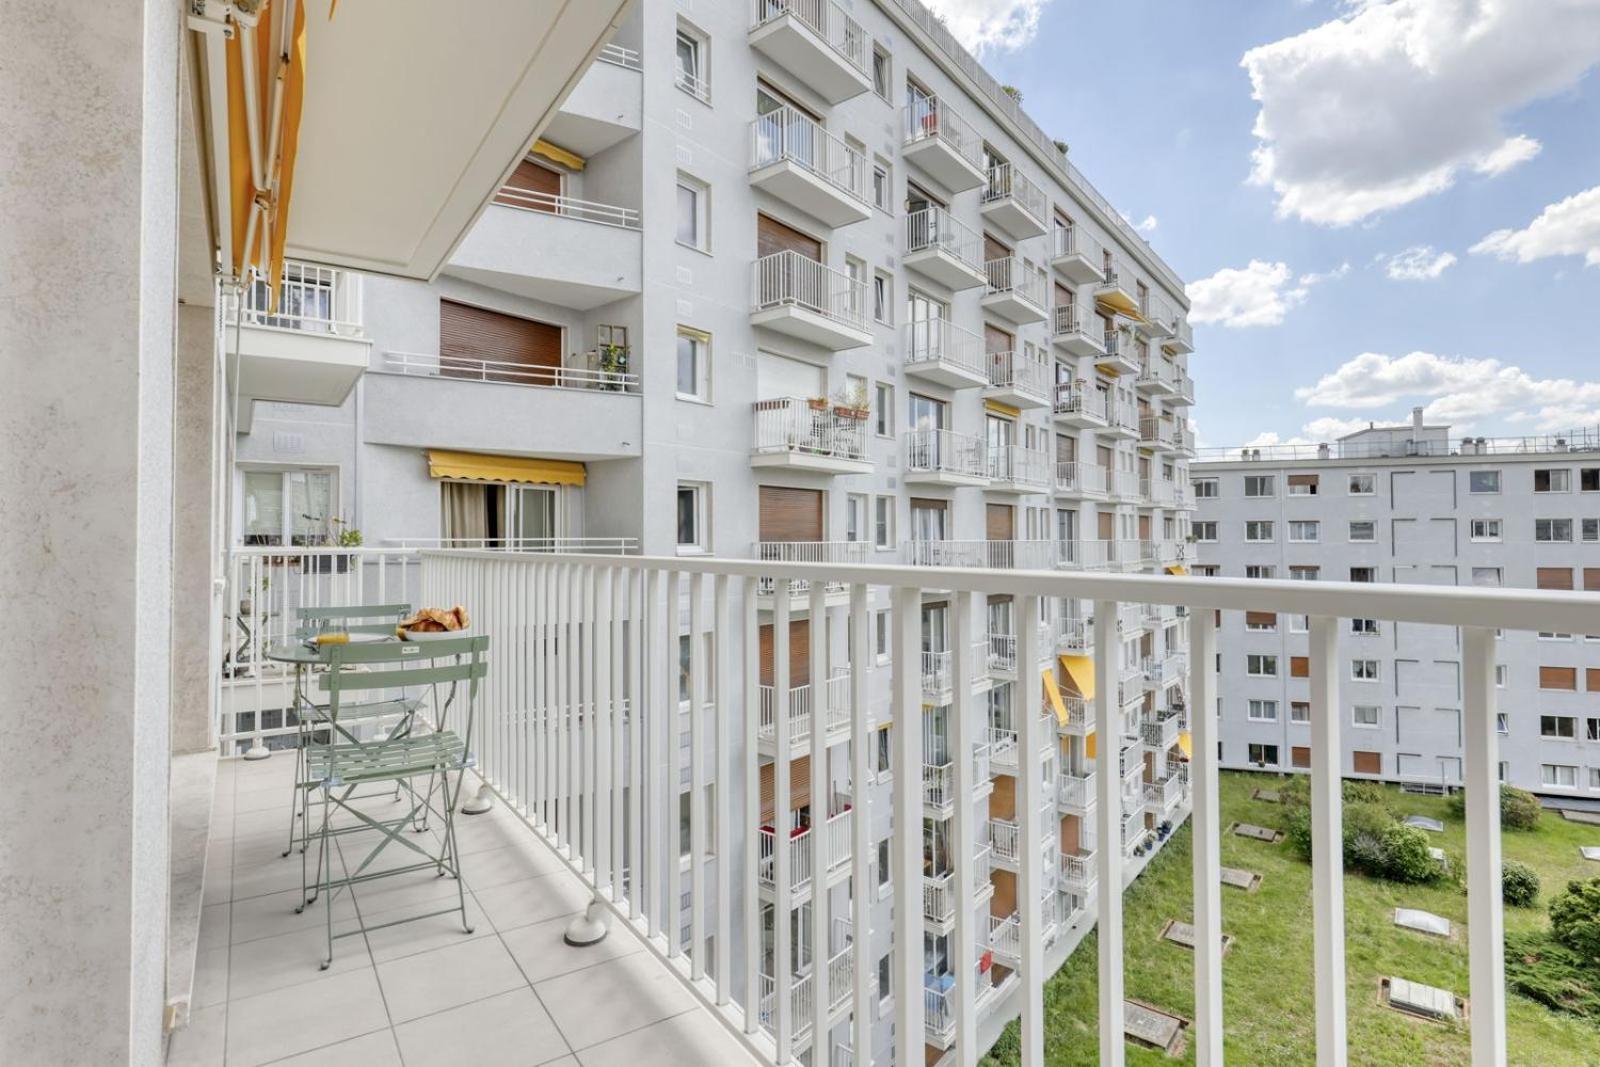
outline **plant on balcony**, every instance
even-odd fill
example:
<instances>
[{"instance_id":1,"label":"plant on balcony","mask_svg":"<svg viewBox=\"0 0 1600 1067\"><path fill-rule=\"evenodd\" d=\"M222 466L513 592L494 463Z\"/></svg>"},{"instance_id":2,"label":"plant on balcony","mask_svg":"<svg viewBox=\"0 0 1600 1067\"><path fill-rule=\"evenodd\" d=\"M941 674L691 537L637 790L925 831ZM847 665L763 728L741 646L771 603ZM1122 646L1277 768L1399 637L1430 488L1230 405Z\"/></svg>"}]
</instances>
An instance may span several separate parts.
<instances>
[{"instance_id":1,"label":"plant on balcony","mask_svg":"<svg viewBox=\"0 0 1600 1067\"><path fill-rule=\"evenodd\" d=\"M1017 87L1008 84L1000 86L1001 91L1014 100L1020 106L1023 101L1023 95Z\"/></svg>"},{"instance_id":2,"label":"plant on balcony","mask_svg":"<svg viewBox=\"0 0 1600 1067\"><path fill-rule=\"evenodd\" d=\"M827 410L829 406L829 399L825 396L812 397L807 399L807 404L812 410L821 411Z\"/></svg>"},{"instance_id":3,"label":"plant on balcony","mask_svg":"<svg viewBox=\"0 0 1600 1067\"><path fill-rule=\"evenodd\" d=\"M629 355L629 346L613 343L604 343L599 346L599 361L604 387L608 391L622 391L624 387L623 377L628 373Z\"/></svg>"},{"instance_id":4,"label":"plant on balcony","mask_svg":"<svg viewBox=\"0 0 1600 1067\"><path fill-rule=\"evenodd\" d=\"M842 417L864 420L871 414L865 387L858 385L847 390L843 389L836 391L832 397L834 413Z\"/></svg>"}]
</instances>

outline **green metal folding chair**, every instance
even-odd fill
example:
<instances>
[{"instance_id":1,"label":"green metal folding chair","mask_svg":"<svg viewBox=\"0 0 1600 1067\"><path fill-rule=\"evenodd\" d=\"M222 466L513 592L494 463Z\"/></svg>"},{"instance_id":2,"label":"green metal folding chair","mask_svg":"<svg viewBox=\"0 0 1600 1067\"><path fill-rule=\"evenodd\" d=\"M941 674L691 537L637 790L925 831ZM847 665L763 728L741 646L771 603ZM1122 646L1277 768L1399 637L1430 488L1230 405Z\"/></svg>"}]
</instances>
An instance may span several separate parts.
<instances>
[{"instance_id":1,"label":"green metal folding chair","mask_svg":"<svg viewBox=\"0 0 1600 1067\"><path fill-rule=\"evenodd\" d=\"M459 911L464 931L471 934L454 833L454 811L466 768L472 766L473 711L480 681L487 673L488 636L466 636L425 641L329 646L329 670L320 678L320 688L328 694L326 712L332 731L326 744L315 740L306 750L308 776L322 793L317 896L323 900L327 927L327 956L322 969L331 965L334 939ZM458 904L370 926L362 924L358 907L355 928L334 933L331 908L338 892L364 882L430 869L457 879ZM419 712L413 729L402 735L371 741L340 740L339 723L347 695L424 686L431 695L431 723ZM385 819L376 818L353 803L352 788L366 783L395 783L410 802L402 815ZM343 863L345 874L334 877L335 859L330 850L340 837L360 842L359 834L377 832L380 837L358 864ZM441 821L442 829L436 852L401 831L431 813ZM423 858L408 864L368 870L391 843L411 850ZM333 827L335 812L348 812L354 819L349 825ZM464 736L449 727L454 714L465 716Z\"/></svg>"},{"instance_id":2,"label":"green metal folding chair","mask_svg":"<svg viewBox=\"0 0 1600 1067\"><path fill-rule=\"evenodd\" d=\"M357 635L394 636L399 622L411 613L410 604L396 604L296 608L295 640L308 641L324 633L336 632ZM283 853L286 858L293 850L297 841L296 828L307 826L304 816L314 783L307 780L304 754L309 736L316 730L329 730L324 707L317 704L297 688L294 700L294 710L298 726L295 779L293 784L288 843ZM354 725L353 720L380 720L399 715L396 732L406 729L421 700L380 699L345 707L346 729ZM302 829L297 838L301 849L305 851L309 830Z\"/></svg>"}]
</instances>

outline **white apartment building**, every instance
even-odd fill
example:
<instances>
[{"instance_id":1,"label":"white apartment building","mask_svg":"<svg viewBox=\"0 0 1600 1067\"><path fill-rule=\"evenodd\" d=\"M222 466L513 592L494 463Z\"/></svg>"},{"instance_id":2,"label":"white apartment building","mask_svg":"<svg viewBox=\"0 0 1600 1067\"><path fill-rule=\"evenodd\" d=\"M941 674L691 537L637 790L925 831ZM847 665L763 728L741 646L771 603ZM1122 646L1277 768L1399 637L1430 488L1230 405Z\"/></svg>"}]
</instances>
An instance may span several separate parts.
<instances>
[{"instance_id":1,"label":"white apartment building","mask_svg":"<svg viewBox=\"0 0 1600 1067\"><path fill-rule=\"evenodd\" d=\"M238 409L235 539L270 583L271 546L332 542L354 528L371 549L507 547L847 564L1181 573L1188 532L1192 338L1181 281L976 62L913 0L689 6L642 0L431 283L290 266L284 306L268 315L259 288L242 311L239 345L266 346L316 332L349 393L318 407L259 398ZM1050 833L1034 884L1044 903L1047 975L1093 924L1095 744L1092 606L1078 599L1044 598L1035 664L1020 664L1012 596L990 595L963 630L950 594L927 593L920 611L923 782L923 1042L939 1056L955 1044L962 986L971 983L984 1048L1019 1008L1022 771L1036 766ZM760 593L760 1020L780 1053L831 1064L865 1039L880 1063L893 1055L892 921L890 671L873 673L872 797L852 796L848 596L830 583L820 632L809 629L806 590L797 588L788 638L780 639L775 589ZM1122 851L1137 868L1188 811L1185 634L1176 608L1126 604L1116 613ZM247 746L282 716L247 674L224 688L224 748ZM816 1005L809 977L848 950L866 954L873 998ZM954 661L969 648L977 725L957 744ZM878 592L868 614L875 667L891 664L890 599ZM680 940L690 942L694 907L738 909L709 874L698 900L683 894ZM680 637L680 701L692 707L693 640ZM852 818L868 819L869 865L854 867ZM1018 758L1021 718L1038 721L1038 758ZM975 874L971 908L959 910L955 874L964 862ZM679 797L683 841L692 839L694 802L687 775ZM828 833L826 873L814 871L809 834ZM787 831L795 855L785 887L774 854ZM793 717L786 758L776 740L779 707ZM811 714L827 710L826 743L812 749ZM962 805L973 820L959 855L955 827Z\"/></svg>"},{"instance_id":2,"label":"white apartment building","mask_svg":"<svg viewBox=\"0 0 1600 1067\"><path fill-rule=\"evenodd\" d=\"M1365 428L1328 445L1247 448L1196 463L1191 470L1198 510L1194 527L1200 574L1250 578L1572 590L1600 590L1600 436L1592 431L1524 438L1451 437L1447 426L1424 425L1419 411L1410 425ZM1462 649L1459 629L1442 626L1384 626L1375 620L1351 619L1339 635L1340 670L1345 674L1342 773L1436 789L1460 787L1463 772ZM1553 797L1600 797L1600 648L1600 634L1504 632L1496 647L1501 781ZM1310 768L1309 625L1304 617L1249 611L1221 617L1230 652L1219 658L1219 754L1223 767Z\"/></svg>"}]
</instances>

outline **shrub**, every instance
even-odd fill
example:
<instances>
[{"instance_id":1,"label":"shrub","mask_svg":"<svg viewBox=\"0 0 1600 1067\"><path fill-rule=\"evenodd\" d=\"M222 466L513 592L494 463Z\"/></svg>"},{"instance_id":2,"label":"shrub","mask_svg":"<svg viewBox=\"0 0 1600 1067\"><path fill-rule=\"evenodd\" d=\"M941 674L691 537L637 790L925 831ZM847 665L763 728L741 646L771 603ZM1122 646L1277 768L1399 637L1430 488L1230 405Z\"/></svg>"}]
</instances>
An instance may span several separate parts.
<instances>
[{"instance_id":1,"label":"shrub","mask_svg":"<svg viewBox=\"0 0 1600 1067\"><path fill-rule=\"evenodd\" d=\"M1576 954L1590 967L1600 967L1600 877L1570 881L1565 892L1555 898L1550 905L1551 934L1556 940Z\"/></svg>"},{"instance_id":2,"label":"shrub","mask_svg":"<svg viewBox=\"0 0 1600 1067\"><path fill-rule=\"evenodd\" d=\"M1506 905L1518 907L1532 907L1536 902L1541 886L1538 872L1528 865L1512 859L1504 859L1502 865L1502 892L1503 900Z\"/></svg>"},{"instance_id":3,"label":"shrub","mask_svg":"<svg viewBox=\"0 0 1600 1067\"><path fill-rule=\"evenodd\" d=\"M1531 830L1537 827L1542 809L1536 797L1530 792L1510 786L1500 786L1500 810L1502 830ZM1458 791L1449 798L1449 808L1457 818L1465 818L1465 791Z\"/></svg>"},{"instance_id":4,"label":"shrub","mask_svg":"<svg viewBox=\"0 0 1600 1067\"><path fill-rule=\"evenodd\" d=\"M1427 833L1417 828L1398 823L1391 823L1381 834L1381 844L1383 852L1381 876L1401 883L1421 883L1431 881L1441 876L1441 869L1430 853L1430 845Z\"/></svg>"},{"instance_id":5,"label":"shrub","mask_svg":"<svg viewBox=\"0 0 1600 1067\"><path fill-rule=\"evenodd\" d=\"M1591 1019L1600 1019L1600 971L1586 964L1583 958L1543 930L1507 934L1505 944L1505 973L1508 988L1549 1008Z\"/></svg>"},{"instance_id":6,"label":"shrub","mask_svg":"<svg viewBox=\"0 0 1600 1067\"><path fill-rule=\"evenodd\" d=\"M1286 838L1290 847L1301 859L1309 861L1312 853L1312 837L1310 808L1305 805L1292 805L1286 810L1285 829Z\"/></svg>"}]
</instances>

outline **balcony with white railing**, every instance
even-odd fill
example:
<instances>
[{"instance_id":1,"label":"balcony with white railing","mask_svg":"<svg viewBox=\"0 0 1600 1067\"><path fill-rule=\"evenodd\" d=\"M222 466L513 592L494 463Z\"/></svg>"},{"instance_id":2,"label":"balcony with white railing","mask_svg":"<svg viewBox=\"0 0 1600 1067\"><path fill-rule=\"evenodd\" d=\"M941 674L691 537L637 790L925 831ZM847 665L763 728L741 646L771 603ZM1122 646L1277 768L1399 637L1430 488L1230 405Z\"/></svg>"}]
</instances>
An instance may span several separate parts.
<instances>
[{"instance_id":1,"label":"balcony with white railing","mask_svg":"<svg viewBox=\"0 0 1600 1067\"><path fill-rule=\"evenodd\" d=\"M1194 352L1193 330L1191 325L1185 317L1180 316L1175 319L1173 334L1163 342L1163 347L1169 352L1176 354L1189 354Z\"/></svg>"},{"instance_id":2,"label":"balcony with white railing","mask_svg":"<svg viewBox=\"0 0 1600 1067\"><path fill-rule=\"evenodd\" d=\"M815 1024L813 973L792 975L787 984L789 1038L798 1046L809 1044ZM772 976L762 973L759 977L758 1022L767 1034L775 1036L778 1030L778 985Z\"/></svg>"},{"instance_id":3,"label":"balcony with white railing","mask_svg":"<svg viewBox=\"0 0 1600 1067\"><path fill-rule=\"evenodd\" d=\"M1006 869L1016 871L1020 851L1021 829L1017 821L991 818L987 822L987 839L992 852L993 861Z\"/></svg>"},{"instance_id":4,"label":"balcony with white railing","mask_svg":"<svg viewBox=\"0 0 1600 1067\"><path fill-rule=\"evenodd\" d=\"M1146 747L1158 752L1164 753L1177 743L1184 724L1184 719L1181 713L1167 709L1161 709L1149 716L1141 727L1142 740Z\"/></svg>"},{"instance_id":5,"label":"balcony with white railing","mask_svg":"<svg viewBox=\"0 0 1600 1067\"><path fill-rule=\"evenodd\" d=\"M1103 272L1095 287L1095 297L1098 303L1115 313L1135 318L1141 317L1141 305L1136 276L1129 262L1115 253L1105 256Z\"/></svg>"},{"instance_id":6,"label":"balcony with white railing","mask_svg":"<svg viewBox=\"0 0 1600 1067\"><path fill-rule=\"evenodd\" d=\"M1093 890L1097 881L1097 870L1096 855L1092 850L1075 854L1063 854L1060 858L1060 886L1074 893L1087 894Z\"/></svg>"},{"instance_id":7,"label":"balcony with white railing","mask_svg":"<svg viewBox=\"0 0 1600 1067\"><path fill-rule=\"evenodd\" d=\"M1075 225L1056 225L1052 235L1052 267L1072 284L1083 284L1100 281L1104 275L1104 257L1103 246L1080 226Z\"/></svg>"},{"instance_id":8,"label":"balcony with white railing","mask_svg":"<svg viewBox=\"0 0 1600 1067\"><path fill-rule=\"evenodd\" d=\"M1144 416L1140 418L1139 447L1149 449L1157 453L1168 453L1175 450L1175 426L1171 420L1154 416Z\"/></svg>"},{"instance_id":9,"label":"balcony with white railing","mask_svg":"<svg viewBox=\"0 0 1600 1067\"><path fill-rule=\"evenodd\" d=\"M1106 495L1113 500L1129 503L1136 503L1142 499L1143 491L1142 484L1137 471L1121 469L1104 471L1106 482Z\"/></svg>"},{"instance_id":10,"label":"balcony with white railing","mask_svg":"<svg viewBox=\"0 0 1600 1067\"><path fill-rule=\"evenodd\" d=\"M1064 771L1060 774L1057 782L1056 799L1058 807L1062 812L1086 817L1093 812L1096 804L1096 774L1092 769L1081 774Z\"/></svg>"},{"instance_id":11,"label":"balcony with white railing","mask_svg":"<svg viewBox=\"0 0 1600 1067\"><path fill-rule=\"evenodd\" d=\"M920 273L943 287L957 291L985 284L987 277L984 263L982 235L957 219L944 208L931 205L906 214L903 266Z\"/></svg>"},{"instance_id":12,"label":"balcony with white railing","mask_svg":"<svg viewBox=\"0 0 1600 1067\"><path fill-rule=\"evenodd\" d=\"M1057 636L1057 648L1059 652L1087 652L1093 648L1093 626L1090 620L1075 614L1075 610L1063 604L1055 623L1055 632Z\"/></svg>"},{"instance_id":13,"label":"balcony with white railing","mask_svg":"<svg viewBox=\"0 0 1600 1067\"><path fill-rule=\"evenodd\" d=\"M757 117L750 125L750 184L832 227L845 226L868 218L872 209L868 200L866 163L861 153L797 109L785 105Z\"/></svg>"},{"instance_id":14,"label":"balcony with white railing","mask_svg":"<svg viewBox=\"0 0 1600 1067\"><path fill-rule=\"evenodd\" d=\"M874 466L867 452L868 412L830 402L825 398L786 397L756 401L753 406L753 440L750 463L752 467L780 467L829 474L870 474Z\"/></svg>"},{"instance_id":15,"label":"balcony with white railing","mask_svg":"<svg viewBox=\"0 0 1600 1067\"><path fill-rule=\"evenodd\" d=\"M1170 397L1176 390L1179 371L1169 360L1152 355L1141 367L1136 384L1139 393L1160 397Z\"/></svg>"},{"instance_id":16,"label":"balcony with white railing","mask_svg":"<svg viewBox=\"0 0 1600 1067\"><path fill-rule=\"evenodd\" d=\"M1045 321L1047 317L1048 297L1044 273L1031 261L1015 255L990 260L985 264L987 281L980 303L982 307L1018 325L1026 325Z\"/></svg>"},{"instance_id":17,"label":"balcony with white railing","mask_svg":"<svg viewBox=\"0 0 1600 1067\"><path fill-rule=\"evenodd\" d=\"M569 147L592 159L641 131L643 102L642 55L637 49L612 41L602 47L594 63L585 70L570 95L563 100L543 135L552 143Z\"/></svg>"},{"instance_id":18,"label":"balcony with white railing","mask_svg":"<svg viewBox=\"0 0 1600 1067\"><path fill-rule=\"evenodd\" d=\"M1055 421L1064 425L1077 428L1104 428L1107 424L1107 393L1080 379L1070 383L1063 382L1056 385L1053 410Z\"/></svg>"},{"instance_id":19,"label":"balcony with white railing","mask_svg":"<svg viewBox=\"0 0 1600 1067\"><path fill-rule=\"evenodd\" d=\"M1130 334L1123 330L1105 330L1103 337L1104 353L1094 358L1096 366L1108 371L1113 371L1119 376L1125 376L1134 381L1141 368L1141 356ZM1132 426L1137 429L1136 418ZM1132 403L1131 398L1127 402L1131 407Z\"/></svg>"},{"instance_id":20,"label":"balcony with white railing","mask_svg":"<svg viewBox=\"0 0 1600 1067\"><path fill-rule=\"evenodd\" d=\"M1169 777L1145 784L1145 796L1147 808L1159 819L1170 819L1183 801L1185 780L1179 769L1173 769Z\"/></svg>"},{"instance_id":21,"label":"balcony with white railing","mask_svg":"<svg viewBox=\"0 0 1600 1067\"><path fill-rule=\"evenodd\" d=\"M757 259L753 265L751 325L766 328L833 352L869 345L872 339L866 316L867 296L865 283L792 250L784 250Z\"/></svg>"},{"instance_id":22,"label":"balcony with white railing","mask_svg":"<svg viewBox=\"0 0 1600 1067\"><path fill-rule=\"evenodd\" d=\"M980 201L980 211L986 220L999 226L1013 237L1022 240L1045 233L1049 215L1048 198L1043 189L1026 176L1014 163L1006 162L990 167Z\"/></svg>"},{"instance_id":23,"label":"balcony with white railing","mask_svg":"<svg viewBox=\"0 0 1600 1067\"><path fill-rule=\"evenodd\" d=\"M1152 692L1159 692L1182 681L1186 667L1185 654L1180 651L1169 651L1146 658L1143 665L1146 690Z\"/></svg>"},{"instance_id":24,"label":"balcony with white railing","mask_svg":"<svg viewBox=\"0 0 1600 1067\"><path fill-rule=\"evenodd\" d=\"M1057 495L1090 499L1103 499L1106 495L1106 471L1097 464L1078 461L1058 461L1055 466L1054 490Z\"/></svg>"},{"instance_id":25,"label":"balcony with white railing","mask_svg":"<svg viewBox=\"0 0 1600 1067\"><path fill-rule=\"evenodd\" d=\"M925 1037L928 1042L941 1050L949 1048L954 1039L959 1002L954 985L955 978L948 975L938 976L928 975L924 989L924 1025Z\"/></svg>"},{"instance_id":26,"label":"balcony with white railing","mask_svg":"<svg viewBox=\"0 0 1600 1067\"><path fill-rule=\"evenodd\" d=\"M915 540L906 542L906 562L913 566L928 567L1020 569L1025 570L1050 569L1056 565L1056 542L1042 539L1032 540L1001 539L975 540Z\"/></svg>"},{"instance_id":27,"label":"balcony with white railing","mask_svg":"<svg viewBox=\"0 0 1600 1067\"><path fill-rule=\"evenodd\" d=\"M1112 568L1115 564L1112 541L1089 539L1057 540L1056 563L1058 568L1082 570L1095 570Z\"/></svg>"},{"instance_id":28,"label":"balcony with white railing","mask_svg":"<svg viewBox=\"0 0 1600 1067\"><path fill-rule=\"evenodd\" d=\"M868 544L862 541L757 541L752 546L752 559L778 564L840 564L863 563L868 559ZM792 610L798 614L808 610L809 580L794 580L789 586L792 597ZM847 591L844 584L837 580L824 580L823 587L828 606L837 606ZM777 588L773 580L765 579L757 583L758 602L770 609L769 599Z\"/></svg>"},{"instance_id":29,"label":"balcony with white railing","mask_svg":"<svg viewBox=\"0 0 1600 1067\"><path fill-rule=\"evenodd\" d=\"M904 481L908 484L930 484L960 486L984 486L988 480L985 439L976 436L943 429L919 429L904 432L905 450Z\"/></svg>"},{"instance_id":30,"label":"balcony with white railing","mask_svg":"<svg viewBox=\"0 0 1600 1067\"><path fill-rule=\"evenodd\" d=\"M1093 703L1081 696L1063 693L1062 700L1067 713L1065 722L1056 724L1061 733L1081 737L1095 732L1095 711Z\"/></svg>"},{"instance_id":31,"label":"balcony with white railing","mask_svg":"<svg viewBox=\"0 0 1600 1067\"><path fill-rule=\"evenodd\" d=\"M1084 312L1074 304L1057 304L1051 310L1050 327L1052 343L1058 348L1074 356L1097 358L1105 355L1105 335L1101 320Z\"/></svg>"},{"instance_id":32,"label":"balcony with white railing","mask_svg":"<svg viewBox=\"0 0 1600 1067\"><path fill-rule=\"evenodd\" d=\"M995 493L1037 494L1050 492L1053 483L1051 457L1046 451L1010 444L986 449L988 489Z\"/></svg>"},{"instance_id":33,"label":"balcony with white railing","mask_svg":"<svg viewBox=\"0 0 1600 1067\"><path fill-rule=\"evenodd\" d=\"M1195 456L1197 447L1194 432L1187 426L1180 423L1174 426L1172 434L1172 446L1171 451L1179 455L1191 458Z\"/></svg>"},{"instance_id":34,"label":"balcony with white railing","mask_svg":"<svg viewBox=\"0 0 1600 1067\"><path fill-rule=\"evenodd\" d=\"M924 921L936 927L947 927L954 921L956 896L954 871L949 871L938 875L928 874L922 878L923 905L922 914Z\"/></svg>"},{"instance_id":35,"label":"balcony with white railing","mask_svg":"<svg viewBox=\"0 0 1600 1067\"><path fill-rule=\"evenodd\" d=\"M343 403L369 364L371 344L364 327L362 278L357 272L286 261L275 301L266 283L258 281L236 294L223 289L224 315L231 328L223 331L230 385L237 389L242 432L248 431L253 399L337 406Z\"/></svg>"},{"instance_id":36,"label":"balcony with white railing","mask_svg":"<svg viewBox=\"0 0 1600 1067\"><path fill-rule=\"evenodd\" d=\"M1020 350L988 352L986 357L989 374L988 388L983 391L984 398L1026 409L1048 407L1051 403L1053 385L1052 381L1053 365L1041 351L1029 344Z\"/></svg>"},{"instance_id":37,"label":"balcony with white railing","mask_svg":"<svg viewBox=\"0 0 1600 1067\"><path fill-rule=\"evenodd\" d=\"M988 946L998 958L1008 966L1014 968L1020 963L1021 929L1020 916L1014 911L1006 916L989 915L989 927Z\"/></svg>"},{"instance_id":38,"label":"balcony with white railing","mask_svg":"<svg viewBox=\"0 0 1600 1067\"><path fill-rule=\"evenodd\" d=\"M1174 376L1173 393L1168 399L1169 406L1188 406L1194 404L1195 400L1194 382L1191 377L1181 369L1175 369Z\"/></svg>"},{"instance_id":39,"label":"balcony with white railing","mask_svg":"<svg viewBox=\"0 0 1600 1067\"><path fill-rule=\"evenodd\" d=\"M760 685L759 702L758 737L761 753L770 755L775 752L778 706L786 704L788 737L795 756L810 750L812 725L817 711L821 711L827 743L831 745L848 739L850 684L849 668L835 668L825 683L821 707L809 681L790 685L787 701L779 701L774 685Z\"/></svg>"},{"instance_id":40,"label":"balcony with white railing","mask_svg":"<svg viewBox=\"0 0 1600 1067\"><path fill-rule=\"evenodd\" d=\"M642 220L637 206L577 198L512 184L500 187L490 205L451 255L444 272L483 286L575 310L589 309L641 293Z\"/></svg>"},{"instance_id":41,"label":"balcony with white railing","mask_svg":"<svg viewBox=\"0 0 1600 1067\"><path fill-rule=\"evenodd\" d=\"M847 807L828 816L817 839L812 835L819 832L812 826L791 831L788 844L789 893L800 896L808 896L811 890L815 865L813 840L819 840L823 851L822 859L828 884L833 884L848 875L852 853L851 844L854 810ZM771 893L775 891L777 864L777 835L771 826L761 827L758 855L757 879L762 890Z\"/></svg>"},{"instance_id":42,"label":"balcony with white railing","mask_svg":"<svg viewBox=\"0 0 1600 1067\"><path fill-rule=\"evenodd\" d=\"M989 382L988 356L985 350L983 337L947 319L940 318L909 322L903 328L905 346L903 361L906 373L955 389L987 386Z\"/></svg>"},{"instance_id":43,"label":"balcony with white railing","mask_svg":"<svg viewBox=\"0 0 1600 1067\"><path fill-rule=\"evenodd\" d=\"M904 142L901 156L907 163L920 168L953 194L983 185L986 179L983 161L982 139L968 121L941 99L919 95L903 109Z\"/></svg>"},{"instance_id":44,"label":"balcony with white railing","mask_svg":"<svg viewBox=\"0 0 1600 1067\"><path fill-rule=\"evenodd\" d=\"M1113 399L1107 402L1107 418L1101 433L1107 436L1136 441L1140 433L1138 408L1131 399ZM1134 481L1127 486L1126 495L1133 496L1137 494L1137 476L1130 471Z\"/></svg>"},{"instance_id":45,"label":"balcony with white railing","mask_svg":"<svg viewBox=\"0 0 1600 1067\"><path fill-rule=\"evenodd\" d=\"M1157 507L1175 507L1178 487L1177 483L1161 478L1143 478L1141 482L1140 494L1145 504Z\"/></svg>"},{"instance_id":46,"label":"balcony with white railing","mask_svg":"<svg viewBox=\"0 0 1600 1067\"><path fill-rule=\"evenodd\" d=\"M796 77L803 84L831 104L838 104L872 89L869 67L871 45L868 33L834 0L754 0L754 17L748 39L750 46Z\"/></svg>"},{"instance_id":47,"label":"balcony with white railing","mask_svg":"<svg viewBox=\"0 0 1600 1067\"><path fill-rule=\"evenodd\" d=\"M922 769L923 803L929 818L948 818L956 798L954 783L955 773L954 763L947 760L939 764L925 763Z\"/></svg>"}]
</instances>

